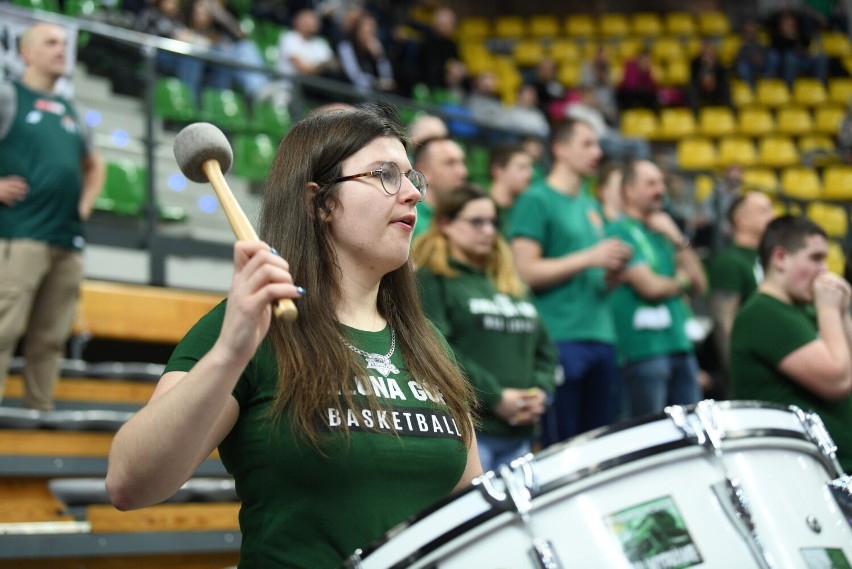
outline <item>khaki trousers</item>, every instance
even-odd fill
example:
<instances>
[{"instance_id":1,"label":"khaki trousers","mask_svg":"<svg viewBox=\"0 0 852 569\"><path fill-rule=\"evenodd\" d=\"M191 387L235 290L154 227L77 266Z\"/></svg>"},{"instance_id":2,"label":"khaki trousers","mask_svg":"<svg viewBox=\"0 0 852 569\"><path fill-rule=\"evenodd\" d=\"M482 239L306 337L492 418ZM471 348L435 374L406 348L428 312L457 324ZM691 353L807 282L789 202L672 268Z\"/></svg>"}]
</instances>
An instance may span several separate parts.
<instances>
[{"instance_id":1,"label":"khaki trousers","mask_svg":"<svg viewBox=\"0 0 852 569\"><path fill-rule=\"evenodd\" d=\"M56 247L46 243L24 239L0 239L0 401L2 396L11 358L19 340L24 335L24 354L25 362L24 379L25 389L23 405L28 408L42 410L53 410L53 394L58 376L58 369L74 319L82 277L82 255L79 251Z\"/></svg>"}]
</instances>

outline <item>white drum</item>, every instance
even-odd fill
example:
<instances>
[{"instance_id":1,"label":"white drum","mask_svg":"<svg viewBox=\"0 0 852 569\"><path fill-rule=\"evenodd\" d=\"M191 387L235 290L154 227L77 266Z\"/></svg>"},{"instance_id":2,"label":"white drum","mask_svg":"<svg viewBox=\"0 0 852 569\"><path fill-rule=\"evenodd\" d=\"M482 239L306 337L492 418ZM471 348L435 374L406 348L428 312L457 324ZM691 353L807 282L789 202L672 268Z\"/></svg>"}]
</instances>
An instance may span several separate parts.
<instances>
[{"instance_id":1,"label":"white drum","mask_svg":"<svg viewBox=\"0 0 852 569\"><path fill-rule=\"evenodd\" d=\"M454 569L683 568L695 566L728 569L757 568L852 569L852 490L835 459L833 444L818 417L797 410L757 403L704 401L693 407L669 407L664 415L601 429L553 447L535 456L529 455L476 479L472 487L391 530L381 541L355 553L345 566L351 569L387 569L391 568Z\"/></svg>"}]
</instances>

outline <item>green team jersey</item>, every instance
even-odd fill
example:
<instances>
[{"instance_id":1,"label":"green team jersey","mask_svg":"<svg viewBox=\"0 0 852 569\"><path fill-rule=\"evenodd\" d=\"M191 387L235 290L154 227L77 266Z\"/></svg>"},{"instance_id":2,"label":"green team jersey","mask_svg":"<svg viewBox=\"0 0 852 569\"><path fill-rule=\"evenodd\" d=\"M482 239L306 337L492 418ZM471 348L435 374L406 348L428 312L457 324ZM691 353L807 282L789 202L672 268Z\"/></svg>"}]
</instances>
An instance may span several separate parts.
<instances>
[{"instance_id":1,"label":"green team jersey","mask_svg":"<svg viewBox=\"0 0 852 569\"><path fill-rule=\"evenodd\" d=\"M617 349L620 361L627 363L658 356L693 351L693 346L686 333L687 308L682 297L677 296L655 301L649 301L642 298L633 287L625 283L617 287L611 295L611 305L617 332ZM672 278L676 271L676 256L674 246L666 237L649 229L642 223L627 216L623 216L608 227L612 236L617 237L632 247L633 255L626 270L645 264L655 273L661 276Z\"/></svg>"},{"instance_id":2,"label":"green team jersey","mask_svg":"<svg viewBox=\"0 0 852 569\"><path fill-rule=\"evenodd\" d=\"M518 198L513 209L510 238L522 237L532 239L541 245L543 258L556 258L581 251L597 244L604 235L603 219L598 204L584 186L574 197L555 191L545 181L533 186ZM591 268L574 275L571 279L553 287L534 291L534 301L549 333L555 341L597 341L607 343L615 343L615 332L607 300L608 292L604 279L604 271L600 268Z\"/></svg>"},{"instance_id":3,"label":"green team jersey","mask_svg":"<svg viewBox=\"0 0 852 569\"><path fill-rule=\"evenodd\" d=\"M18 82L0 84L0 177L17 176L23 177L30 189L22 201L10 206L0 203L0 238L29 239L45 242L61 247L79 249L83 247L82 225L78 211L82 188L82 161L91 149L83 127L72 104L62 96L35 91Z\"/></svg>"},{"instance_id":4,"label":"green team jersey","mask_svg":"<svg viewBox=\"0 0 852 569\"><path fill-rule=\"evenodd\" d=\"M218 448L224 465L235 480L237 492L241 500L240 525L243 534L240 569L299 568L310 569L339 568L345 558L374 541L398 523L450 494L464 472L467 454L458 425L448 412L441 395L425 390L409 374L397 344L390 369L380 366L369 370L369 378L352 382L352 390L364 394L372 389L383 406L379 411L330 408L322 411L332 431L348 424L351 434L348 442L340 433L330 432L322 437L324 457L293 429L287 414L275 424L267 416L276 390L278 373L271 345L265 340L240 378L233 394L241 409L237 423ZM221 303L198 322L177 347L165 370L188 371L212 347L221 329L225 304ZM387 354L391 343L390 329L374 333L342 327L350 343L369 353Z\"/></svg>"},{"instance_id":5,"label":"green team jersey","mask_svg":"<svg viewBox=\"0 0 852 569\"><path fill-rule=\"evenodd\" d=\"M735 244L721 252L709 265L709 278L711 290L715 292L722 291L739 294L741 304L756 290L757 286L763 279L763 270L759 262L757 250L744 247Z\"/></svg>"},{"instance_id":6,"label":"green team jersey","mask_svg":"<svg viewBox=\"0 0 852 569\"><path fill-rule=\"evenodd\" d=\"M427 231L431 224L434 211L434 207L424 201L417 202L417 221L413 233L413 239L421 235Z\"/></svg>"},{"instance_id":7,"label":"green team jersey","mask_svg":"<svg viewBox=\"0 0 852 569\"><path fill-rule=\"evenodd\" d=\"M446 338L457 360L474 386L480 403L482 420L481 430L492 435L521 438L528 438L534 435L534 426L511 426L493 414L494 409L500 401L503 388L526 388L539 387L550 394L554 391L556 360L555 349L540 320L533 304L526 298L516 298L500 293L483 271L453 260L451 266L459 272L456 278L437 275L426 267L419 269L417 275L420 294L425 312L436 327Z\"/></svg>"},{"instance_id":8,"label":"green team jersey","mask_svg":"<svg viewBox=\"0 0 852 569\"><path fill-rule=\"evenodd\" d=\"M732 329L730 355L730 379L733 398L739 399L767 401L785 405L795 405L807 411L816 412L821 418L838 447L838 457L843 468L848 472L852 471L852 395L838 401L827 401L817 396L780 371L778 365L789 354L818 338L816 316L811 305L804 306L787 304L769 295L759 292L751 297L738 312Z\"/></svg>"}]
</instances>

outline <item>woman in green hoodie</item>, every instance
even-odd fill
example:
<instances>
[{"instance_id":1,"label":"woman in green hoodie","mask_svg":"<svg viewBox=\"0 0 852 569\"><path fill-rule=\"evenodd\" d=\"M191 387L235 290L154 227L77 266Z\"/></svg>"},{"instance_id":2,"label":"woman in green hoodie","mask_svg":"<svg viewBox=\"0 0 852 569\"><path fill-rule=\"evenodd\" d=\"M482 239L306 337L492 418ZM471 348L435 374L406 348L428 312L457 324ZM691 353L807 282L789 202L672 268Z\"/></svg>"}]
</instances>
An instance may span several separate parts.
<instances>
[{"instance_id":1,"label":"woman in green hoodie","mask_svg":"<svg viewBox=\"0 0 852 569\"><path fill-rule=\"evenodd\" d=\"M476 431L482 468L489 471L530 451L538 422L554 389L556 362L554 348L520 279L515 271L510 249L498 232L497 206L485 191L474 185L466 185L446 195L438 203L430 230L414 242L413 259L418 268L417 275L420 295L426 314L447 339L458 361L476 390L482 421Z\"/></svg>"}]
</instances>

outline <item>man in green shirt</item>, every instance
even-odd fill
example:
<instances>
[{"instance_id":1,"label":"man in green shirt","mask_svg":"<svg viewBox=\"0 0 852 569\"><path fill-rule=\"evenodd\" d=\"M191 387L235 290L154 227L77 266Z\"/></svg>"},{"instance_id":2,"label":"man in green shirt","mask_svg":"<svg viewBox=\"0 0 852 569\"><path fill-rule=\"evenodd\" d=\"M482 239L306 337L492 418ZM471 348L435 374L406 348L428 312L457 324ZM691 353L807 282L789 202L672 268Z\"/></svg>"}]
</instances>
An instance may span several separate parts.
<instances>
[{"instance_id":1,"label":"man in green shirt","mask_svg":"<svg viewBox=\"0 0 852 569\"><path fill-rule=\"evenodd\" d=\"M520 144L505 144L494 147L491 151L489 165L489 171L491 179L490 194L497 206L500 225L499 229L502 235L509 235L511 231L511 211L518 197L529 188L533 173L533 158Z\"/></svg>"},{"instance_id":2,"label":"man in green shirt","mask_svg":"<svg viewBox=\"0 0 852 569\"><path fill-rule=\"evenodd\" d=\"M595 131L585 122L568 119L553 130L551 137L553 166L547 178L535 185L517 199L512 216L511 245L519 275L534 292L535 303L549 333L556 343L564 380L557 388L554 405L543 418L543 445L558 442L613 421L617 412L617 368L615 354L615 332L608 304L609 282L614 281L630 256L631 250L621 240L605 238L603 218L597 203L586 185L586 180L596 172L601 151Z\"/></svg>"},{"instance_id":3,"label":"man in green shirt","mask_svg":"<svg viewBox=\"0 0 852 569\"><path fill-rule=\"evenodd\" d=\"M662 210L665 188L663 172L649 161L638 161L625 167L622 180L623 216L609 227L610 233L633 247L633 256L624 272L623 283L612 293L611 304L616 327L628 415L633 417L662 412L666 405L696 403L701 396L697 381L698 368L691 342L686 332L687 310L683 295L691 290L702 295L706 287L706 280L700 260L670 215Z\"/></svg>"},{"instance_id":4,"label":"man in green shirt","mask_svg":"<svg viewBox=\"0 0 852 569\"><path fill-rule=\"evenodd\" d=\"M763 269L758 259L757 248L766 226L774 215L771 201L766 195L759 192L749 192L734 200L728 212L728 216L733 235L733 245L718 254L709 265L710 286L712 291L711 307L714 324L714 338L724 373L727 374L729 354L730 334L736 314L739 308L754 291L763 279ZM723 385L718 394L723 397L727 395L727 386Z\"/></svg>"},{"instance_id":5,"label":"man in green shirt","mask_svg":"<svg viewBox=\"0 0 852 569\"><path fill-rule=\"evenodd\" d=\"M414 157L414 169L421 171L425 175L428 185L428 189L422 201L417 203L417 222L414 229L413 239L425 232L430 226L435 205L440 197L459 187L467 180L468 172L465 162L465 153L461 146L453 140L447 137L436 137L424 140L420 145L415 148Z\"/></svg>"},{"instance_id":6,"label":"man in green shirt","mask_svg":"<svg viewBox=\"0 0 852 569\"><path fill-rule=\"evenodd\" d=\"M21 80L0 84L0 399L11 358L18 341L25 333L24 407L50 411L53 407L53 391L64 346L73 321L82 273L83 223L88 217L103 183L104 167L85 132L84 126L69 100L52 92L66 68L66 35L63 29L53 24L37 23L23 33L19 50L26 67Z\"/></svg>"},{"instance_id":7,"label":"man in green shirt","mask_svg":"<svg viewBox=\"0 0 852 569\"><path fill-rule=\"evenodd\" d=\"M804 217L782 216L768 225L759 247L759 255L766 278L737 314L731 335L730 358L730 373L732 396L737 399L763 400L784 405L793 405L819 414L838 447L838 458L845 471L852 470L852 359L852 319L849 314L850 286L845 280L828 272L826 263L828 244L825 232L817 225Z\"/></svg>"}]
</instances>

